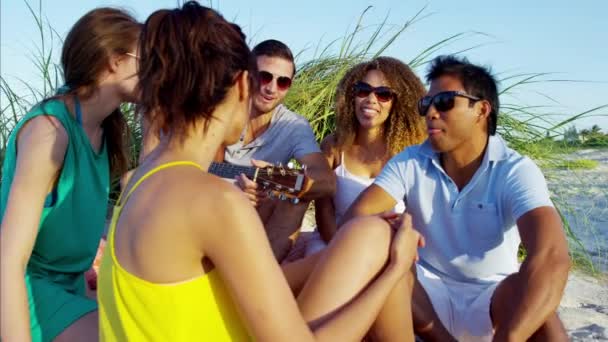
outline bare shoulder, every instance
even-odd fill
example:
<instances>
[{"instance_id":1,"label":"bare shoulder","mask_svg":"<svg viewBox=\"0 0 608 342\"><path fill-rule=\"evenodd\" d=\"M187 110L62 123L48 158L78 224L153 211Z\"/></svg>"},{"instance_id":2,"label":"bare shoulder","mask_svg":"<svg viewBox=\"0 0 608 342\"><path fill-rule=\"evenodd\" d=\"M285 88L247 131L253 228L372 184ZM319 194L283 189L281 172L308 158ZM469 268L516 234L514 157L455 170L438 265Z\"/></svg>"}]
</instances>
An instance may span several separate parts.
<instances>
[{"instance_id":1,"label":"bare shoulder","mask_svg":"<svg viewBox=\"0 0 608 342\"><path fill-rule=\"evenodd\" d=\"M49 115L40 115L29 120L23 125L18 133L17 142L18 153L28 154L32 157L43 157L46 159L50 157L52 161L62 163L69 139L66 129L58 119Z\"/></svg>"},{"instance_id":2,"label":"bare shoulder","mask_svg":"<svg viewBox=\"0 0 608 342\"><path fill-rule=\"evenodd\" d=\"M194 209L191 212L197 215L206 215L211 212L210 220L219 219L226 216L234 216L235 213L250 212L255 213L255 211L241 190L231 183L214 175L204 172L199 172L192 177L188 185L184 187L183 191L190 193L187 197L191 199L189 205Z\"/></svg>"},{"instance_id":3,"label":"bare shoulder","mask_svg":"<svg viewBox=\"0 0 608 342\"><path fill-rule=\"evenodd\" d=\"M321 149L323 153L330 163L333 169L336 160L337 160L338 149L337 146L337 139L334 133L332 133L324 138L321 144Z\"/></svg>"}]
</instances>

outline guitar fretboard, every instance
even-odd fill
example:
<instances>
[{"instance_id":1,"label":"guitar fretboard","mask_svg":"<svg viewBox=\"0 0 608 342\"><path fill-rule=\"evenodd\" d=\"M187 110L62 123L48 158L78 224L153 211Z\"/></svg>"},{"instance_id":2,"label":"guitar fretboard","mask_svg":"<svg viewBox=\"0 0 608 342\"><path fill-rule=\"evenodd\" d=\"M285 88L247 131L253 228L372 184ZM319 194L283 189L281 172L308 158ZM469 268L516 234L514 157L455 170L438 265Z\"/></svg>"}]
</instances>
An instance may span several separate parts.
<instances>
[{"instance_id":1,"label":"guitar fretboard","mask_svg":"<svg viewBox=\"0 0 608 342\"><path fill-rule=\"evenodd\" d=\"M213 162L209 168L209 172L222 178L228 178L233 179L237 176L241 174L245 174L248 178L255 181L257 168L253 167L241 166L227 163L223 163Z\"/></svg>"}]
</instances>

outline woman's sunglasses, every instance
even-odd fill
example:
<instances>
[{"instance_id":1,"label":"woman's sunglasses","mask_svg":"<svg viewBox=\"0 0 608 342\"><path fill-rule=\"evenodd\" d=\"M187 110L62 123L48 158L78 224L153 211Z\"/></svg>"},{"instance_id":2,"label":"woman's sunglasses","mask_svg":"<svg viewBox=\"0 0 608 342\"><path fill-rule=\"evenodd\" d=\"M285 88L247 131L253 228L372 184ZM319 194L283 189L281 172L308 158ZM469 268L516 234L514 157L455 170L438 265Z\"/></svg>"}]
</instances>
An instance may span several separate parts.
<instances>
[{"instance_id":1,"label":"woman's sunglasses","mask_svg":"<svg viewBox=\"0 0 608 342\"><path fill-rule=\"evenodd\" d=\"M259 83L262 85L266 85L272 82L275 76L275 75L269 72L265 71L259 71L258 74ZM282 91L287 89L291 86L292 80L291 78L284 76L281 76L277 77L277 85L278 89Z\"/></svg>"},{"instance_id":2,"label":"woman's sunglasses","mask_svg":"<svg viewBox=\"0 0 608 342\"><path fill-rule=\"evenodd\" d=\"M426 116L429 109L432 104L438 112L446 112L450 110L454 107L455 103L455 97L458 96L463 97L469 99L473 101L479 101L482 99L468 94L462 91L445 91L436 94L432 96L425 96L418 101L418 111L421 116Z\"/></svg>"},{"instance_id":3,"label":"woman's sunglasses","mask_svg":"<svg viewBox=\"0 0 608 342\"><path fill-rule=\"evenodd\" d=\"M383 86L377 87L373 87L367 83L360 81L355 83L354 87L355 95L358 97L363 98L367 97L372 93L374 93L376 97L379 102L387 102L393 99L395 95L394 91L388 87Z\"/></svg>"}]
</instances>

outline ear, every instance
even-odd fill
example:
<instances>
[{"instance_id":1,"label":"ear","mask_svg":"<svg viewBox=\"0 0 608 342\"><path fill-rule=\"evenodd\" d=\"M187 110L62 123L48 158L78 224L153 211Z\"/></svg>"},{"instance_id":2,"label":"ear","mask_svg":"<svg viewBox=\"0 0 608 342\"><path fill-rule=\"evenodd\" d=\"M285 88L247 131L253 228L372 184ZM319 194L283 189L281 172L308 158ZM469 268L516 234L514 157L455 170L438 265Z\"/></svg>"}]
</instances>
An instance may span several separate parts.
<instances>
[{"instance_id":1,"label":"ear","mask_svg":"<svg viewBox=\"0 0 608 342\"><path fill-rule=\"evenodd\" d=\"M482 100L477 103L478 104L477 108L478 116L482 119L487 120L492 110L492 108L490 102L486 100Z\"/></svg>"},{"instance_id":2,"label":"ear","mask_svg":"<svg viewBox=\"0 0 608 342\"><path fill-rule=\"evenodd\" d=\"M239 101L249 101L250 95L250 87L249 72L245 70L240 73L236 80L237 88L238 86Z\"/></svg>"},{"instance_id":3,"label":"ear","mask_svg":"<svg viewBox=\"0 0 608 342\"><path fill-rule=\"evenodd\" d=\"M110 73L115 73L118 69L121 62L124 57L118 54L113 54L109 57L109 61L108 70Z\"/></svg>"}]
</instances>

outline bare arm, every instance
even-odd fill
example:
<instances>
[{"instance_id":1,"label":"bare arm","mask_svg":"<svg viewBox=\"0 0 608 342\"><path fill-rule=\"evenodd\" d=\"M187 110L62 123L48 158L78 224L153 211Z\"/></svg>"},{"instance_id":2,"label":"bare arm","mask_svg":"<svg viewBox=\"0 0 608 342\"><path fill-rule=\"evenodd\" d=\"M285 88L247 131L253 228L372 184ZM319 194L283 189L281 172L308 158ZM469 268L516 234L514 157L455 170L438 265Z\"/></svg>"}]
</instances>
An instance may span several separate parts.
<instances>
[{"instance_id":1,"label":"bare arm","mask_svg":"<svg viewBox=\"0 0 608 342\"><path fill-rule=\"evenodd\" d=\"M360 194L353 204L350 207L342 219L338 224L341 225L355 217L379 214L391 210L396 205L397 201L382 188L374 184L372 184Z\"/></svg>"},{"instance_id":2,"label":"bare arm","mask_svg":"<svg viewBox=\"0 0 608 342\"><path fill-rule=\"evenodd\" d=\"M52 186L62 165L68 142L67 132L56 118L45 116L40 116L32 119L22 127L17 140L18 153L15 173L0 230L0 260L1 268L0 273L1 323L2 339L6 341L27 341L31 339L27 292L25 282L25 270L35 242L46 195Z\"/></svg>"},{"instance_id":3,"label":"bare arm","mask_svg":"<svg viewBox=\"0 0 608 342\"><path fill-rule=\"evenodd\" d=\"M307 201L323 197L331 196L335 193L336 187L336 181L335 176L326 159L322 153L311 153L297 160L301 164L307 166L306 174L309 180L309 187L302 197L303 199Z\"/></svg>"},{"instance_id":4,"label":"bare arm","mask_svg":"<svg viewBox=\"0 0 608 342\"><path fill-rule=\"evenodd\" d=\"M328 243L335 234L337 230L337 227L335 213L335 208L332 196L326 196L315 199L315 218L318 230L323 240ZM332 170L336 168L336 152L334 147L335 143L335 139L333 135L329 135L321 144L321 148L326 159L329 165Z\"/></svg>"},{"instance_id":5,"label":"bare arm","mask_svg":"<svg viewBox=\"0 0 608 342\"><path fill-rule=\"evenodd\" d=\"M225 185L224 197L222 201L215 198L213 210L215 223L209 222L208 227L224 227L212 230L206 236L204 244L205 253L214 263L232 294L255 340L297 341L324 340L343 340L347 336L358 338L362 337L372 324L384 301L395 284L408 268L401 265L408 256L400 256L393 266L387 268L372 285L346 307L335 317L314 329L314 337L299 311L298 307L279 266L273 256L261 223L257 215L244 196ZM415 254L415 248L399 248L400 251L408 250Z\"/></svg>"},{"instance_id":6,"label":"bare arm","mask_svg":"<svg viewBox=\"0 0 608 342\"><path fill-rule=\"evenodd\" d=\"M208 227L223 227L219 229L210 229L205 232L204 252L211 260L220 273L255 340L282 341L286 340L305 341L313 340L313 336L300 314L292 293L272 252L261 222L256 212L242 193L235 192L228 184L217 184L224 189L216 192L223 195L221 199L215 196L214 207L205 211L214 213L212 222L208 217L194 218L196 222L208 222Z\"/></svg>"},{"instance_id":7,"label":"bare arm","mask_svg":"<svg viewBox=\"0 0 608 342\"><path fill-rule=\"evenodd\" d=\"M517 294L511 300L518 302L513 304L516 308L506 325L496 327L496 336L498 340L508 335L510 340L527 340L556 310L561 300L571 264L569 256L567 243L559 215L553 207L541 207L532 210L523 215L517 220L517 224L523 244L528 254L517 275L519 287L515 289Z\"/></svg>"},{"instance_id":8,"label":"bare arm","mask_svg":"<svg viewBox=\"0 0 608 342\"><path fill-rule=\"evenodd\" d=\"M317 226L317 229L322 239L328 244L337 231L337 227L335 215L335 207L332 198L326 197L315 200L315 218Z\"/></svg>"}]
</instances>

